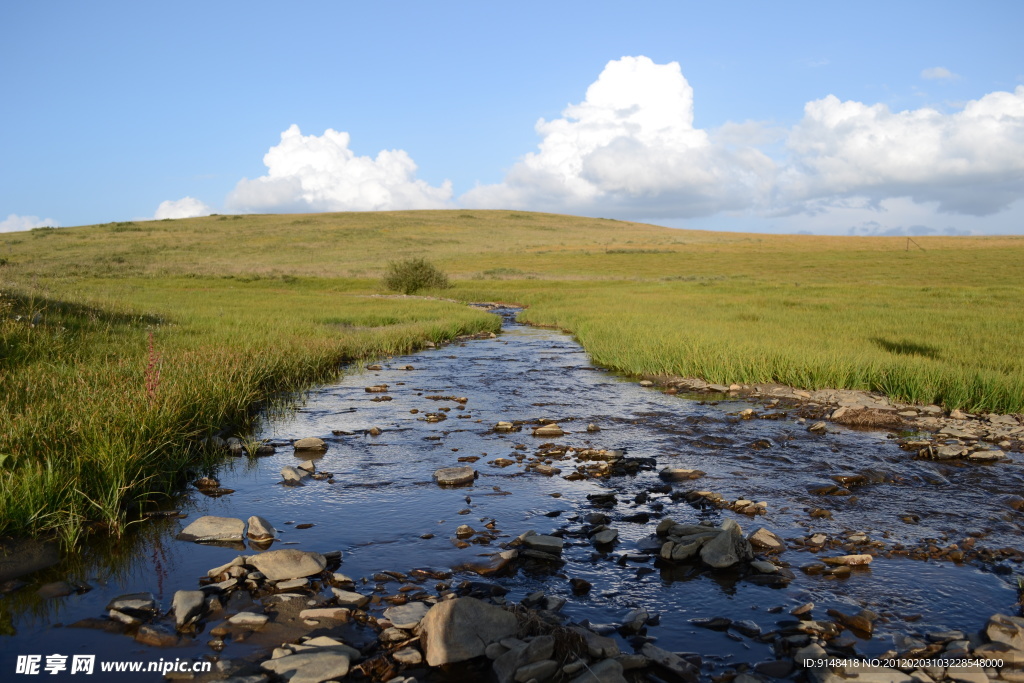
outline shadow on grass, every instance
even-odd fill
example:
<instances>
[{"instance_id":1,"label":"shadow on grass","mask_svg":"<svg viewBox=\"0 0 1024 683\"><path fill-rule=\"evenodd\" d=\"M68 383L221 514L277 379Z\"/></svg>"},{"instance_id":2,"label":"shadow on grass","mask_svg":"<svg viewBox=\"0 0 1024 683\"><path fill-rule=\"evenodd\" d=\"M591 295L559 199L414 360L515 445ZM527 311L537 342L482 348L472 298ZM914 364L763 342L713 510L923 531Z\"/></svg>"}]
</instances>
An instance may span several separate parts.
<instances>
[{"instance_id":1,"label":"shadow on grass","mask_svg":"<svg viewBox=\"0 0 1024 683\"><path fill-rule=\"evenodd\" d=\"M899 355L915 355L924 357L935 360L940 359L941 355L936 347L904 340L898 341L892 341L882 338L875 337L870 339L870 341L881 348L891 353Z\"/></svg>"}]
</instances>

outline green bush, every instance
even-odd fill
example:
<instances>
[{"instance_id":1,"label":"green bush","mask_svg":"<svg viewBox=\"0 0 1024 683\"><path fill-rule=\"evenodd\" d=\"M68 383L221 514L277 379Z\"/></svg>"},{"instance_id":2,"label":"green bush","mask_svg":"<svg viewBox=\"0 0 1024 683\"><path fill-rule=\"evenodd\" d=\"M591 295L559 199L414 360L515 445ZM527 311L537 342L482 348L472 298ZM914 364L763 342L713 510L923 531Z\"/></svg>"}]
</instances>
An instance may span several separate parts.
<instances>
[{"instance_id":1,"label":"green bush","mask_svg":"<svg viewBox=\"0 0 1024 683\"><path fill-rule=\"evenodd\" d=\"M430 262L422 258L416 258L389 263L383 279L383 286L390 290L399 291L405 294L412 294L422 289L441 289L451 287L447 275Z\"/></svg>"}]
</instances>

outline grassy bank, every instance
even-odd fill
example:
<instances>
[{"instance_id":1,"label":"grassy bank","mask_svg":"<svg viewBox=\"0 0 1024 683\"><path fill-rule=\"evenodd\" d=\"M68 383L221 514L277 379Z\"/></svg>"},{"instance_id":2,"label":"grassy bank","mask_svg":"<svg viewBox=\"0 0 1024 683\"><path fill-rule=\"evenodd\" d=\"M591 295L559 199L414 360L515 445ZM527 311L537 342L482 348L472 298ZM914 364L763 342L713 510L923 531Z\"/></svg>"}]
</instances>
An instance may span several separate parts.
<instances>
[{"instance_id":1,"label":"grassy bank","mask_svg":"<svg viewBox=\"0 0 1024 683\"><path fill-rule=\"evenodd\" d=\"M71 290L43 291L5 292L0 330L0 427L0 527L2 531L60 532L71 545L88 521L116 530L122 527L130 507L180 486L182 474L211 454L204 448L204 438L223 425L243 425L253 406L281 392L295 391L335 375L346 360L410 351L426 340L443 340L460 333L496 329L495 317L444 302L376 299L352 281L308 282L166 279L140 281L94 279Z\"/></svg>"},{"instance_id":2,"label":"grassy bank","mask_svg":"<svg viewBox=\"0 0 1024 683\"><path fill-rule=\"evenodd\" d=\"M494 327L494 318L447 302L372 298L388 260L426 256L452 275L456 286L443 295L465 300L506 300L528 304L525 319L571 330L599 363L630 373L695 375L717 382L778 382L806 388L855 388L881 391L900 399L984 412L1024 412L1024 238L890 238L779 236L683 231L617 221L501 211L428 211L297 216L227 216L39 230L0 236L0 283L7 311L0 313L0 454L0 519L7 529L61 529L73 537L85 519L119 527L127 505L174 486L181 472L200 455L198 444L215 426L241 421L256 402L332 375L341 360L410 350L422 341Z\"/></svg>"}]
</instances>

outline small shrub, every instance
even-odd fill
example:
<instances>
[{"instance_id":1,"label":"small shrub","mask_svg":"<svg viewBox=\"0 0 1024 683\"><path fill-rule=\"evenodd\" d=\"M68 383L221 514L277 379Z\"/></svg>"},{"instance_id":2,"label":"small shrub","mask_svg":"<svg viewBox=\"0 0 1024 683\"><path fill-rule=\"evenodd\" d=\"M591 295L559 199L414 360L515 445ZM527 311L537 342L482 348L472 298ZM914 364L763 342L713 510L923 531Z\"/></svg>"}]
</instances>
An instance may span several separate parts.
<instances>
[{"instance_id":1,"label":"small shrub","mask_svg":"<svg viewBox=\"0 0 1024 683\"><path fill-rule=\"evenodd\" d=\"M386 289L397 291L407 294L412 294L422 289L442 289L451 287L447 275L430 262L422 258L417 258L389 263L383 279L383 284Z\"/></svg>"}]
</instances>

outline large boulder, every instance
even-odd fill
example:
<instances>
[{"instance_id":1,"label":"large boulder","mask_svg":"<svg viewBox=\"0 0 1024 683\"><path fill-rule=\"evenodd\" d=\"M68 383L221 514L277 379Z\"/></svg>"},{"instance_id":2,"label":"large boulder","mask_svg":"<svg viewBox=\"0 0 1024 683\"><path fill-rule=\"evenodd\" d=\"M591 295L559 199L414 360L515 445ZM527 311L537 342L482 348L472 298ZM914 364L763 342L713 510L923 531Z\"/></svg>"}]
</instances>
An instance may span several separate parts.
<instances>
[{"instance_id":1,"label":"large boulder","mask_svg":"<svg viewBox=\"0 0 1024 683\"><path fill-rule=\"evenodd\" d=\"M485 654L485 649L490 643L515 636L517 628L517 621L514 615L500 608L471 597L463 597L441 602L432 607L420 623L421 644L429 666L436 666L468 660Z\"/></svg>"},{"instance_id":2,"label":"large boulder","mask_svg":"<svg viewBox=\"0 0 1024 683\"><path fill-rule=\"evenodd\" d=\"M243 540L245 529L245 523L241 519L212 516L204 516L198 518L190 524L176 536L180 540L198 542L239 542Z\"/></svg>"},{"instance_id":3,"label":"large boulder","mask_svg":"<svg viewBox=\"0 0 1024 683\"><path fill-rule=\"evenodd\" d=\"M267 580L274 581L305 577L318 574L326 568L327 563L325 557L319 553L290 549L281 549L260 553L251 557L249 563L259 571L264 574Z\"/></svg>"}]
</instances>

